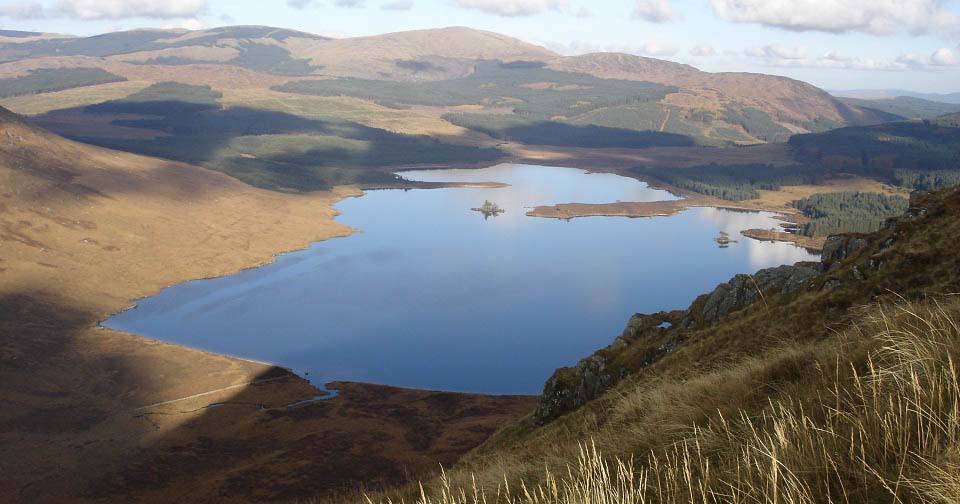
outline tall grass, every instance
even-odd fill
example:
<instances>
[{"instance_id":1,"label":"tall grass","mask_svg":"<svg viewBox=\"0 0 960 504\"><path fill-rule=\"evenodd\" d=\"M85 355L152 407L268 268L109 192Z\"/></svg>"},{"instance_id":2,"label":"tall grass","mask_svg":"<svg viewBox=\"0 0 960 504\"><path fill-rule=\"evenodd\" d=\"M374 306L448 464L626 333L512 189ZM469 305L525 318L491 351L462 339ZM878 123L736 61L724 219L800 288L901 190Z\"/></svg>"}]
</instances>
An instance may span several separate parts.
<instances>
[{"instance_id":1,"label":"tall grass","mask_svg":"<svg viewBox=\"0 0 960 504\"><path fill-rule=\"evenodd\" d=\"M797 376L798 387L785 384L758 407L745 407L728 416L720 411L672 436L673 441L635 456L605 457L597 447L603 440L580 442L577 459L560 471L546 469L535 479L506 474L499 484L482 484L466 476L452 477L446 473L415 497L416 504L507 504L732 503L956 503L960 502L960 382L956 362L960 349L960 300L949 300L866 310L857 324L829 346L807 349L819 358L807 361L810 376ZM755 361L745 370L720 372L687 384L709 390L711 381L717 390L732 386L728 380L735 375L758 378L771 372ZM654 395L649 385L619 397L618 416L637 408L649 408ZM784 356L772 360L767 367L782 367ZM740 385L755 386L753 381L745 379ZM804 360L797 353L786 360ZM825 354L834 361L825 366Z\"/></svg>"}]
</instances>

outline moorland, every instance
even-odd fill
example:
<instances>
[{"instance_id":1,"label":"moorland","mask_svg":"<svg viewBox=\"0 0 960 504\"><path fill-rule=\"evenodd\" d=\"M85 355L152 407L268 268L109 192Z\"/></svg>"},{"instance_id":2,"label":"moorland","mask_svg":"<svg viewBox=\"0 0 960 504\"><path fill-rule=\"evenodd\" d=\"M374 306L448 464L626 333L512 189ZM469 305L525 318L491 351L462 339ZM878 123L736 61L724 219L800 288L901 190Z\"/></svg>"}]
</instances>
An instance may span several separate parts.
<instances>
[{"instance_id":1,"label":"moorland","mask_svg":"<svg viewBox=\"0 0 960 504\"><path fill-rule=\"evenodd\" d=\"M418 479L436 502L464 502L443 488L472 490L471 477L493 495L501 482L525 482L547 497L535 501L579 502L590 492L676 500L694 491L708 501L755 501L786 494L798 502L893 500L955 503L956 479L955 347L955 303L933 296L956 292L957 193L945 188L960 182L960 118L950 104L915 98L839 99L811 85L783 77L742 73L711 73L667 61L609 52L569 57L502 35L458 27L339 40L275 27L244 26L200 30L138 30L83 37L0 31L0 314L0 397L0 495L11 501L287 501L389 487L382 496L416 498ZM634 177L687 198L670 204L560 202L531 212L546 217L661 214L694 204L784 213L784 231L752 234L823 249L825 263L759 275L761 300L741 277L694 301L690 309L633 318L615 344L549 380L543 397L468 395L342 382L336 398L289 407L324 394L307 381L277 366L208 353L102 328L98 322L169 285L261 265L280 253L355 231L335 222L335 202L375 188L417 188L400 170L489 166L508 161L584 168ZM607 471L614 456L633 461L635 472ZM431 480L438 463L456 464L446 480ZM931 332L943 341L930 347L921 337Z\"/></svg>"}]
</instances>

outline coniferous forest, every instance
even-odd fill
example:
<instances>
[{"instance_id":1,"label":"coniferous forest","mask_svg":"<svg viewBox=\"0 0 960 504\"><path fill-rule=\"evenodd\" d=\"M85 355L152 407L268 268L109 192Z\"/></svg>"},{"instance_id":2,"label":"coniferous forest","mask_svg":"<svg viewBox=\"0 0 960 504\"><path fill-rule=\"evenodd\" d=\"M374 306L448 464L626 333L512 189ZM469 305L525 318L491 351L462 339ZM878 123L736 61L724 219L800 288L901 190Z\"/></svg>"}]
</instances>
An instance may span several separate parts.
<instances>
[{"instance_id":1,"label":"coniferous forest","mask_svg":"<svg viewBox=\"0 0 960 504\"><path fill-rule=\"evenodd\" d=\"M836 193L820 193L794 202L793 205L812 221L800 227L801 233L806 236L827 236L833 234L848 232L871 232L880 228L886 219L903 214L909 206L906 198L875 193L855 192L840 192Z\"/></svg>"}]
</instances>

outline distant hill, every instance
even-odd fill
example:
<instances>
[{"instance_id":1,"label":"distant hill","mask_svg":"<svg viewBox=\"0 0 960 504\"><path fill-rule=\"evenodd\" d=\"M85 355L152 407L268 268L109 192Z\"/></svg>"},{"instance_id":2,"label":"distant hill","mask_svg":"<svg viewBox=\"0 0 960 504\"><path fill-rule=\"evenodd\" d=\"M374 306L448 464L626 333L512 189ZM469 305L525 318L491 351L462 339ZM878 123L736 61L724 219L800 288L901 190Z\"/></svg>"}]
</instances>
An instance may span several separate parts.
<instances>
[{"instance_id":1,"label":"distant hill","mask_svg":"<svg viewBox=\"0 0 960 504\"><path fill-rule=\"evenodd\" d=\"M304 100L303 96L350 97L396 109L429 106L415 111L436 121L452 118L458 127L495 138L531 142L558 137L552 132L599 128L648 134L680 135L692 143L717 146L786 141L792 134L823 131L840 126L880 123L893 117L880 111L849 106L810 84L781 77L744 73L707 73L687 65L623 54L604 53L564 58L548 49L500 34L459 27L337 39L291 30L259 26L235 26L196 31L148 29L110 33L91 37L50 37L0 38L0 79L29 79L45 69L73 72L71 83L91 89L89 93L56 93L49 88L35 87L37 98L3 102L8 106L33 113L64 108L60 103L95 104L172 78L184 84L210 86L230 98L232 90L243 90L245 99L254 93L278 107ZM471 96L424 99L432 82L448 82L448 87L475 86ZM623 82L618 92L590 95L590 78ZM130 84L97 83L89 75L94 67ZM656 83L668 91L658 95L630 92L630 82L641 83L641 91ZM477 70L488 68L499 61L510 75L500 72L493 81ZM534 117L523 110L531 97L542 104ZM363 117L373 126L379 115L371 111ZM615 133L616 137L627 138L634 133Z\"/></svg>"},{"instance_id":2,"label":"distant hill","mask_svg":"<svg viewBox=\"0 0 960 504\"><path fill-rule=\"evenodd\" d=\"M37 37L43 34L40 32L19 31L15 30L0 30L0 37L21 38L26 38Z\"/></svg>"},{"instance_id":3,"label":"distant hill","mask_svg":"<svg viewBox=\"0 0 960 504\"><path fill-rule=\"evenodd\" d=\"M334 39L292 50L296 57L310 59L313 64L324 69L320 73L345 77L396 80L435 80L462 77L472 73L474 63L479 60L524 61L547 61L557 58L556 54L542 47L500 34L460 27L412 31L356 38Z\"/></svg>"},{"instance_id":4,"label":"distant hill","mask_svg":"<svg viewBox=\"0 0 960 504\"><path fill-rule=\"evenodd\" d=\"M816 134L796 135L790 139L790 144L794 149L798 161L834 172L855 173L887 181L893 184L911 189L926 190L960 184L960 114L953 114L921 121L903 121L863 127L848 127Z\"/></svg>"},{"instance_id":5,"label":"distant hill","mask_svg":"<svg viewBox=\"0 0 960 504\"><path fill-rule=\"evenodd\" d=\"M960 103L952 103L932 101L926 99L906 96L899 96L894 98L871 99L855 98L839 98L841 102L849 106L874 111L879 114L890 114L892 119L900 120L907 119L926 119L960 111Z\"/></svg>"},{"instance_id":6,"label":"distant hill","mask_svg":"<svg viewBox=\"0 0 960 504\"><path fill-rule=\"evenodd\" d=\"M767 141L783 141L794 133L825 130L844 125L882 122L884 118L871 111L863 111L844 105L824 91L809 84L789 78L751 73L707 73L690 66L656 59L616 53L597 53L555 60L551 66L565 71L589 73L600 77L650 81L680 87L679 91L665 99L664 103L678 107L682 113L693 114L696 121L696 112L712 114L729 127L742 130L752 137Z\"/></svg>"},{"instance_id":7,"label":"distant hill","mask_svg":"<svg viewBox=\"0 0 960 504\"><path fill-rule=\"evenodd\" d=\"M900 97L905 97L918 98L930 101L954 104L960 104L960 92L939 94L937 93L923 93L897 89L885 90L881 89L879 90L835 90L830 93L837 97L866 99L871 100L889 99Z\"/></svg>"}]
</instances>

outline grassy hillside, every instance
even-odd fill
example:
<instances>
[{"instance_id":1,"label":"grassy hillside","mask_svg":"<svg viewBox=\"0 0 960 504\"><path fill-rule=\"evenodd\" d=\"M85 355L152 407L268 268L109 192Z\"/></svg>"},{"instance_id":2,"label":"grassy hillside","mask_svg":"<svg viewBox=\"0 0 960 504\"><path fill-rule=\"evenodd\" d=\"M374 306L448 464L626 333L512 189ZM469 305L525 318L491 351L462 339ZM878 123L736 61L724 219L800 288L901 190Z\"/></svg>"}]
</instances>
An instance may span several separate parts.
<instances>
[{"instance_id":1,"label":"grassy hillside","mask_svg":"<svg viewBox=\"0 0 960 504\"><path fill-rule=\"evenodd\" d=\"M519 63L481 62L470 76L461 79L416 83L353 79L317 80L299 80L274 88L279 91L326 96L350 96L367 99L397 107L413 105L448 106L479 104L490 106L512 107L518 115L542 117L569 116L612 105L645 102L657 102L677 88L651 83L640 83L597 78L589 75L560 72L543 68L543 63Z\"/></svg>"},{"instance_id":2,"label":"grassy hillside","mask_svg":"<svg viewBox=\"0 0 960 504\"><path fill-rule=\"evenodd\" d=\"M432 471L438 461L452 462L498 427L532 409L535 399L427 392L357 384L339 384L340 397L304 408L287 408L292 403L324 394L306 381L273 366L190 349L103 328L99 322L168 286L194 279L226 275L272 261L277 254L354 231L335 221L334 203L360 192L343 188L327 193L287 194L253 188L230 177L203 168L75 143L25 123L0 107L0 343L0 396L4 397L0 413L0 502L62 503L95 502L167 503L183 501L186 491L194 502L242 502L301 499L355 484L374 485Z\"/></svg>"},{"instance_id":3,"label":"grassy hillside","mask_svg":"<svg viewBox=\"0 0 960 504\"><path fill-rule=\"evenodd\" d=\"M501 432L440 479L373 499L439 503L498 502L525 503L626 502L900 502L949 503L960 499L960 472L956 456L960 443L960 380L955 363L960 354L960 303L949 294L960 290L960 262L951 237L960 231L960 190L944 190L916 198L907 214L877 233L829 240L822 265L774 268L753 276L741 275L681 311L635 316L614 343L571 368L559 370L547 385L536 416Z\"/></svg>"},{"instance_id":4,"label":"grassy hillside","mask_svg":"<svg viewBox=\"0 0 960 504\"><path fill-rule=\"evenodd\" d=\"M236 26L197 31L148 29L111 33L91 37L9 38L0 42L0 79L17 77L43 68L91 66L132 81L150 84L175 78L185 84L210 86L221 92L276 89L325 97L350 96L397 108L418 108L418 113L439 121L446 113L477 131L490 131L484 124L504 119L497 117L461 117L459 113L511 114L510 120L605 128L614 136L618 130L683 136L700 145L721 146L784 141L793 133L823 131L838 126L877 123L896 117L879 111L848 106L810 85L789 79L758 74L702 72L690 66L620 54L604 53L566 58L541 47L495 33L456 27L341 39L333 39L290 30L258 26ZM36 102L4 102L24 110L53 109L39 97ZM107 94L92 82L86 84L92 97ZM637 146L633 140L615 143L625 147ZM544 135L536 134L528 141L540 141ZM450 110L458 106L468 106L471 110Z\"/></svg>"},{"instance_id":5,"label":"grassy hillside","mask_svg":"<svg viewBox=\"0 0 960 504\"><path fill-rule=\"evenodd\" d=\"M495 149L441 143L431 137L399 134L335 118L307 118L286 113L245 107L220 107L219 100L222 95L208 87L162 82L124 98L78 109L49 113L36 119L38 123L73 139L110 148L192 163L225 172L257 187L303 191L328 189L336 185L352 184L371 185L394 183L396 179L389 168L406 165L443 163L463 164L495 161L503 155ZM90 124L101 124L98 130Z\"/></svg>"}]
</instances>

